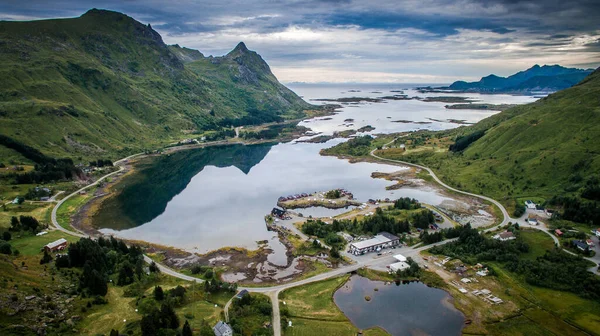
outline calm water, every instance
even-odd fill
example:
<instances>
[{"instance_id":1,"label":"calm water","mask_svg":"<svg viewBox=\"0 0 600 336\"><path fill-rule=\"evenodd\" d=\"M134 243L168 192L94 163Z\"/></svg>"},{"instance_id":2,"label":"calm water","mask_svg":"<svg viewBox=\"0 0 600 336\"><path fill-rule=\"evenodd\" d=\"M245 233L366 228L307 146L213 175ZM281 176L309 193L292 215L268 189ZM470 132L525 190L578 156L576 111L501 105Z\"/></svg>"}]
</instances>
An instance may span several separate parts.
<instances>
[{"instance_id":1,"label":"calm water","mask_svg":"<svg viewBox=\"0 0 600 336\"><path fill-rule=\"evenodd\" d=\"M255 249L259 240L273 241L274 234L266 230L264 216L274 207L279 196L340 188L351 190L357 199L363 202L370 198L385 198L412 197L426 203L437 205L446 199L434 190L405 188L393 191L384 190L394 182L370 178L371 172L392 172L399 168L382 164L364 163L351 164L344 160L319 155L319 150L347 140L335 139L323 144L295 143L215 147L178 152L139 166L138 173L117 187L122 188L120 196L109 200L93 219L96 226L103 227L102 231L126 238L143 240L202 253L227 246L238 246ZM434 122L425 125L390 122L394 120L429 121L425 118L441 119L464 119L470 122L476 122L494 113L490 111L464 110L446 110L443 103L429 103L411 100L361 104L345 107L330 120L320 117L300 123L315 131L329 133L337 130L356 129L369 124L377 128L372 133L387 133L425 128L434 129L452 128L459 125L443 122ZM349 96L372 97L395 94L388 91L404 88L390 86L354 87L362 91L348 93L349 87L328 87L301 85L291 87L306 99ZM492 96L473 94L468 96L492 103L521 103L532 101L534 98L503 95ZM344 210L312 209L298 209L307 216L332 216ZM351 127L347 127L343 121L348 118L356 119ZM405 91L406 94L425 96L414 91ZM274 249L281 250L275 243L270 243ZM429 94L437 97L443 94Z\"/></svg>"},{"instance_id":2,"label":"calm water","mask_svg":"<svg viewBox=\"0 0 600 336\"><path fill-rule=\"evenodd\" d=\"M380 281L372 281L366 278L354 275L349 281L334 294L334 301L355 326L360 329L366 329L377 326L382 327L392 335L396 336L409 335L460 335L464 322L464 317L462 313L454 308L448 300L451 296L446 292L436 288L431 288L419 282L398 285L394 283L387 285ZM372 301L366 301L364 296L370 296Z\"/></svg>"}]
</instances>

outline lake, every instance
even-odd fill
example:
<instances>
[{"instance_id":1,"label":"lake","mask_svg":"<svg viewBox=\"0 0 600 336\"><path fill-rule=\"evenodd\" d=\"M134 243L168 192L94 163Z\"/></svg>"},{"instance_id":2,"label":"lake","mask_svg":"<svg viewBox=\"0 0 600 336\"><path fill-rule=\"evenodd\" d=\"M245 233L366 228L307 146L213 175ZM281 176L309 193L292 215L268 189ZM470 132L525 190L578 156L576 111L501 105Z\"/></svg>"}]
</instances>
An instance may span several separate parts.
<instances>
[{"instance_id":1,"label":"lake","mask_svg":"<svg viewBox=\"0 0 600 336\"><path fill-rule=\"evenodd\" d=\"M363 202L371 198L388 198L410 197L426 203L437 205L448 199L433 189L422 188L418 189L405 188L389 191L384 189L395 182L370 178L372 172L393 172L400 168L392 166L372 163L351 163L332 157L319 156L319 151L347 139L335 139L319 144L293 142L249 146L237 145L204 148L176 152L153 159L145 159L136 169L136 173L126 177L115 187L121 191L119 196L108 199L93 217L93 224L106 233L129 239L136 239L202 253L228 246L235 246L256 249L257 241L266 240L273 241L275 234L266 230L264 218L276 204L278 197L293 194L343 188L351 191L358 200ZM368 103L344 106L339 113L327 118L319 117L299 123L315 131L330 134L336 130L355 129L369 124L377 128L372 133L388 133L426 128L431 129L445 129L459 126L448 122L432 122L428 124L394 123L393 120L427 121L431 118L439 120L462 119L468 122L476 122L497 112L476 110L447 110L444 103L423 102L418 100L400 101L391 100L378 103ZM291 87L308 100L315 98L333 98L351 95L363 97L390 95L389 91L403 88L396 86L359 86L360 92L348 93L349 87L299 85ZM468 96L487 102L522 103L533 101L532 97L469 94ZM298 209L305 214L332 216L343 210L311 209ZM404 90L410 95L426 95L441 96L445 94L421 94L413 90ZM348 118L356 119L349 128L343 121Z\"/></svg>"},{"instance_id":2,"label":"lake","mask_svg":"<svg viewBox=\"0 0 600 336\"><path fill-rule=\"evenodd\" d=\"M334 293L334 301L355 326L360 329L367 329L377 326L381 327L393 336L414 335L460 335L464 322L464 315L454 307L450 301L451 297L448 293L440 289L429 287L419 281L396 285L396 283L387 284L380 281L373 281L354 274L343 286ZM371 301L365 301L365 296L371 296Z\"/></svg>"}]
</instances>

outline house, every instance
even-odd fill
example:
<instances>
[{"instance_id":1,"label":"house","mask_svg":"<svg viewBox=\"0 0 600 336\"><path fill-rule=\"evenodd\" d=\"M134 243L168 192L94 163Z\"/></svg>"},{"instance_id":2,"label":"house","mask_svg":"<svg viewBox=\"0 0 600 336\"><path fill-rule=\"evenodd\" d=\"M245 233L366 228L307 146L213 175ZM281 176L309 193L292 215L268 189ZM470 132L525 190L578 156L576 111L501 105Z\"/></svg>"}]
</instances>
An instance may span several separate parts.
<instances>
[{"instance_id":1,"label":"house","mask_svg":"<svg viewBox=\"0 0 600 336\"><path fill-rule=\"evenodd\" d=\"M587 239L586 242L586 244L590 247L595 247L595 245L591 239Z\"/></svg>"},{"instance_id":2,"label":"house","mask_svg":"<svg viewBox=\"0 0 600 336\"><path fill-rule=\"evenodd\" d=\"M282 209L277 208L273 208L271 212L271 215L278 218L284 218L286 211Z\"/></svg>"},{"instance_id":3,"label":"house","mask_svg":"<svg viewBox=\"0 0 600 336\"><path fill-rule=\"evenodd\" d=\"M56 251L63 250L65 249L68 243L66 239L62 238L58 240L57 240L46 245L41 249L44 250L48 252L52 252Z\"/></svg>"},{"instance_id":4,"label":"house","mask_svg":"<svg viewBox=\"0 0 600 336\"><path fill-rule=\"evenodd\" d=\"M525 204L528 209L536 209L536 204L530 200L526 200L528 201L525 201Z\"/></svg>"},{"instance_id":5,"label":"house","mask_svg":"<svg viewBox=\"0 0 600 336\"><path fill-rule=\"evenodd\" d=\"M533 225L537 225L539 224L537 218L530 216L527 220L528 224Z\"/></svg>"},{"instance_id":6,"label":"house","mask_svg":"<svg viewBox=\"0 0 600 336\"><path fill-rule=\"evenodd\" d=\"M241 299L245 296L249 294L249 292L245 289L242 290L238 293L237 294L235 297L237 299Z\"/></svg>"},{"instance_id":7,"label":"house","mask_svg":"<svg viewBox=\"0 0 600 336\"><path fill-rule=\"evenodd\" d=\"M554 232L556 236L560 237L564 234L563 233L560 229L556 229Z\"/></svg>"},{"instance_id":8,"label":"house","mask_svg":"<svg viewBox=\"0 0 600 336\"><path fill-rule=\"evenodd\" d=\"M499 240L502 241L507 241L516 239L516 238L512 232L506 231L494 236L493 239Z\"/></svg>"},{"instance_id":9,"label":"house","mask_svg":"<svg viewBox=\"0 0 600 336\"><path fill-rule=\"evenodd\" d=\"M226 323L222 321L219 321L213 328L214 335L217 336L232 336L233 334L232 328Z\"/></svg>"},{"instance_id":10,"label":"house","mask_svg":"<svg viewBox=\"0 0 600 336\"><path fill-rule=\"evenodd\" d=\"M588 250L589 248L588 244L580 240L573 240L572 243L573 246L580 250L584 252Z\"/></svg>"},{"instance_id":11,"label":"house","mask_svg":"<svg viewBox=\"0 0 600 336\"><path fill-rule=\"evenodd\" d=\"M599 228L595 230L595 235L598 237L600 237L600 228Z\"/></svg>"},{"instance_id":12,"label":"house","mask_svg":"<svg viewBox=\"0 0 600 336\"><path fill-rule=\"evenodd\" d=\"M355 242L351 243L348 252L357 255L361 255L365 253L374 251L378 252L385 248L390 247L394 247L400 244L400 240L398 237L387 232L381 232L373 238L367 240Z\"/></svg>"},{"instance_id":13,"label":"house","mask_svg":"<svg viewBox=\"0 0 600 336\"><path fill-rule=\"evenodd\" d=\"M45 197L40 197L40 201L44 201L45 202L49 201L50 197L44 196Z\"/></svg>"},{"instance_id":14,"label":"house","mask_svg":"<svg viewBox=\"0 0 600 336\"><path fill-rule=\"evenodd\" d=\"M393 256L397 261L402 262L407 262L407 258L403 255L402 254L398 254Z\"/></svg>"},{"instance_id":15,"label":"house","mask_svg":"<svg viewBox=\"0 0 600 336\"><path fill-rule=\"evenodd\" d=\"M390 265L390 270L395 273L399 271L402 271L410 268L410 266L408 263L404 262L398 262Z\"/></svg>"}]
</instances>

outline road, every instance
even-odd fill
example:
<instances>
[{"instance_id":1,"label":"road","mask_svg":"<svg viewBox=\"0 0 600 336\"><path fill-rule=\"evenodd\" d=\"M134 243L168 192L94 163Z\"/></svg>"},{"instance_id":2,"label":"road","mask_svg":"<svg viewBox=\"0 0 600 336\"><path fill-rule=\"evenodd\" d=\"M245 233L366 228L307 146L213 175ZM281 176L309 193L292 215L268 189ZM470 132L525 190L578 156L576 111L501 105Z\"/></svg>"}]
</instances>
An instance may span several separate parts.
<instances>
[{"instance_id":1,"label":"road","mask_svg":"<svg viewBox=\"0 0 600 336\"><path fill-rule=\"evenodd\" d=\"M381 266L393 263L395 260L391 254L381 257L375 257L371 259L361 261L354 264L345 266L301 280L269 287L239 287L240 290L245 289L250 292L261 293L267 295L271 299L273 311L272 316L273 331L275 336L281 336L281 327L279 303L278 296L281 291L291 288L331 278L354 271L364 267ZM489 229L485 230L487 232L508 224L510 217L507 211L500 203L495 200L485 196L459 190L449 186L441 181L430 168L416 164L403 161L383 158L376 155L374 150L369 153L370 155L380 160L419 168L427 171L437 183L446 188L458 193L482 199L496 205L502 213L503 217L501 223ZM120 167L117 171L107 174L93 183L74 192L64 198L56 204L52 211L51 219L54 226L58 229L68 234L80 237L87 237L89 236L81 232L74 232L61 227L56 219L56 214L58 209L66 200L84 190L90 188L109 177L119 173L124 169L121 164L134 157L141 154L136 154L114 162ZM429 245L421 246L417 248L409 247L404 247L396 250L394 254L402 254L408 257L416 255L422 251L438 245L445 244L456 240L456 238ZM155 263L162 273L184 280L193 282L202 283L203 280L180 273L159 263ZM554 241L558 243L558 239L544 228L540 227L532 227L545 232L553 237ZM229 319L228 311L232 301L231 299L224 308L226 319ZM144 259L148 264L154 261L145 254ZM394 142L397 138L384 145L386 146Z\"/></svg>"},{"instance_id":2,"label":"road","mask_svg":"<svg viewBox=\"0 0 600 336\"><path fill-rule=\"evenodd\" d=\"M386 159L375 154L376 148L370 152L371 156L383 161L397 163L422 169L428 172L437 183L449 190L462 194L482 199L491 203L497 206L502 212L503 218L502 222L498 225L488 230L491 230L501 226L507 225L510 220L510 216L502 204L495 200L486 196L476 194L460 190L452 187L446 184L440 180L437 176L430 168L420 165L412 163L399 160ZM382 146L385 147L402 137L398 137Z\"/></svg>"}]
</instances>

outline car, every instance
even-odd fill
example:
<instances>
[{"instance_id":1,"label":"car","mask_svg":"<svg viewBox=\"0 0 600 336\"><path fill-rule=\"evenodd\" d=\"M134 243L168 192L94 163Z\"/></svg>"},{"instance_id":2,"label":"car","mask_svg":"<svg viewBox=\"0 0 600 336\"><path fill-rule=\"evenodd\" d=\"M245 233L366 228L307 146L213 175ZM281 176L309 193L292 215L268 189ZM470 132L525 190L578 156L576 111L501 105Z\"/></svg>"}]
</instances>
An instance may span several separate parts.
<instances>
[{"instance_id":1,"label":"car","mask_svg":"<svg viewBox=\"0 0 600 336\"><path fill-rule=\"evenodd\" d=\"M381 256L383 254L380 252L376 254L378 255L376 256Z\"/></svg>"}]
</instances>

